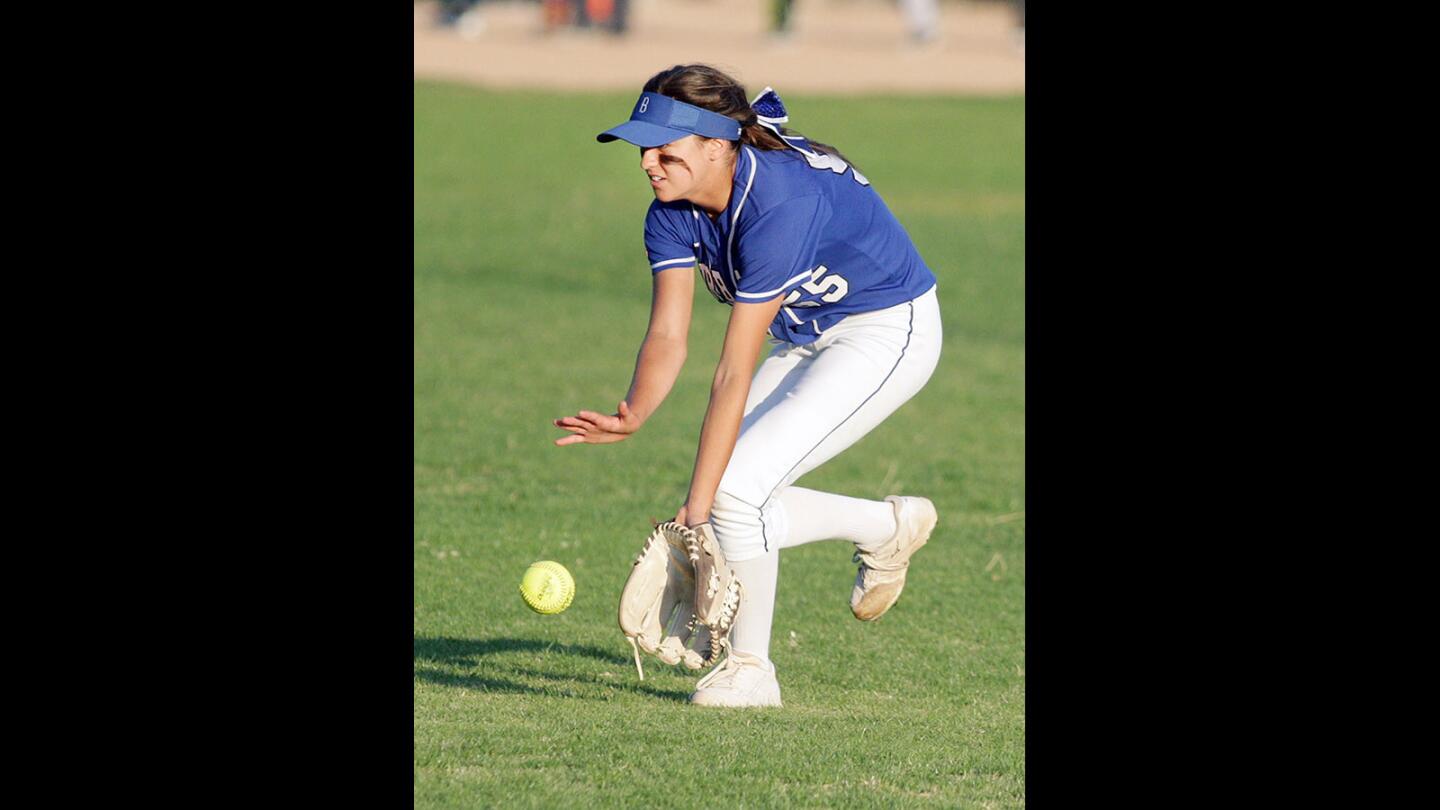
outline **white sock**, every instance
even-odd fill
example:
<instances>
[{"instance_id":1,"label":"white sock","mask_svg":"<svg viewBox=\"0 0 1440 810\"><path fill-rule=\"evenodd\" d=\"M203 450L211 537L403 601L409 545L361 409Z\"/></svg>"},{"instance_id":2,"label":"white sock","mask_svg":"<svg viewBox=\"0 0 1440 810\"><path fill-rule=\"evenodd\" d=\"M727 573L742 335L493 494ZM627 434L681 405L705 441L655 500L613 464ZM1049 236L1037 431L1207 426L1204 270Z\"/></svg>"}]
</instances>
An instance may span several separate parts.
<instances>
[{"instance_id":1,"label":"white sock","mask_svg":"<svg viewBox=\"0 0 1440 810\"><path fill-rule=\"evenodd\" d=\"M867 552L874 550L893 537L897 529L893 505L886 501L871 501L792 486L782 491L779 497L785 508L788 524L787 536L779 543L782 548L828 539L848 540Z\"/></svg>"},{"instance_id":2,"label":"white sock","mask_svg":"<svg viewBox=\"0 0 1440 810\"><path fill-rule=\"evenodd\" d=\"M774 548L757 558L729 563L744 589L744 597L738 610L731 632L731 643L734 649L759 657L769 664L769 649L778 576L779 548Z\"/></svg>"}]
</instances>

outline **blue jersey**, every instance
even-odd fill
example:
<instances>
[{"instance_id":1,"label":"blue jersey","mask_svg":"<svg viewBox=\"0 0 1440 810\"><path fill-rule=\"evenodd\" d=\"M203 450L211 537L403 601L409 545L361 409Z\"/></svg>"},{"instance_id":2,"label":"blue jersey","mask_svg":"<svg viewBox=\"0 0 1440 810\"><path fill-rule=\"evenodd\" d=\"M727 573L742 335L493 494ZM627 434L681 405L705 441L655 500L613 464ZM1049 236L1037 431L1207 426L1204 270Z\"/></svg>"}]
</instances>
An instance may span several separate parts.
<instances>
[{"instance_id":1,"label":"blue jersey","mask_svg":"<svg viewBox=\"0 0 1440 810\"><path fill-rule=\"evenodd\" d=\"M759 150L744 144L737 157L729 206L714 220L687 201L652 202L645 222L645 244L653 272L696 265L710 293L723 303L760 303L784 295L784 302L769 330L772 337L795 344L810 343L847 315L889 308L926 293L937 281L900 224L863 176L834 156L790 150Z\"/></svg>"}]
</instances>

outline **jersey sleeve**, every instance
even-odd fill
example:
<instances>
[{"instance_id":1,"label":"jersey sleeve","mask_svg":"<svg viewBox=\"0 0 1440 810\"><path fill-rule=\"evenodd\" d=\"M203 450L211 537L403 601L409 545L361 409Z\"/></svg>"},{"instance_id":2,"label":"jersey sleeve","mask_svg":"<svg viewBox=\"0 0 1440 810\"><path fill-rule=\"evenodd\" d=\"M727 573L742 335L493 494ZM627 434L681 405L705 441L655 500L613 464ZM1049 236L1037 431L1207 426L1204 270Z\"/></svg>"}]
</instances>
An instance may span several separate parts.
<instances>
[{"instance_id":1,"label":"jersey sleeve","mask_svg":"<svg viewBox=\"0 0 1440 810\"><path fill-rule=\"evenodd\" d=\"M647 256L653 274L674 267L692 267L696 261L694 245L681 231L676 220L680 219L672 209L665 208L656 201L651 204L645 220L644 237Z\"/></svg>"},{"instance_id":2,"label":"jersey sleeve","mask_svg":"<svg viewBox=\"0 0 1440 810\"><path fill-rule=\"evenodd\" d=\"M829 205L822 195L815 194L789 199L763 214L738 235L738 250L742 272L736 292L738 302L757 303L768 301L786 293L808 279L816 263L816 254L822 229L830 217Z\"/></svg>"}]
</instances>

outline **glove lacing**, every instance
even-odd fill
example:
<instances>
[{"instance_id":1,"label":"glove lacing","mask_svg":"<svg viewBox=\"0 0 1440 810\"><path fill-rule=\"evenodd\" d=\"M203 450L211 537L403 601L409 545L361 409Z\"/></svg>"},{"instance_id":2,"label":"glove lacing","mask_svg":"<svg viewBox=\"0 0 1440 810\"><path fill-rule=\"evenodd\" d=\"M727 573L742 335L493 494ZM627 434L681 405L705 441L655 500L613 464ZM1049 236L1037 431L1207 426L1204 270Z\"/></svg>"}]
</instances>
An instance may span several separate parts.
<instances>
[{"instance_id":1,"label":"glove lacing","mask_svg":"<svg viewBox=\"0 0 1440 810\"><path fill-rule=\"evenodd\" d=\"M721 604L719 626L723 628L730 627L738 610L741 597L741 586L737 579L732 581ZM712 576L714 583L713 588L707 591L707 596L712 596L718 588L718 576Z\"/></svg>"},{"instance_id":2,"label":"glove lacing","mask_svg":"<svg viewBox=\"0 0 1440 810\"><path fill-rule=\"evenodd\" d=\"M640 564L656 542L664 537L658 527L645 542L640 552L637 556L634 565Z\"/></svg>"},{"instance_id":3,"label":"glove lacing","mask_svg":"<svg viewBox=\"0 0 1440 810\"><path fill-rule=\"evenodd\" d=\"M727 653L725 660L719 667L713 670L698 681L696 686L697 690L708 688L723 680L727 686L741 668L742 663L734 654L728 638L722 640L720 645Z\"/></svg>"},{"instance_id":4,"label":"glove lacing","mask_svg":"<svg viewBox=\"0 0 1440 810\"><path fill-rule=\"evenodd\" d=\"M723 630L731 626L740 603L742 587L738 580L732 577L720 606L719 620L714 626ZM687 549L693 565L698 565L703 551L697 533L687 528ZM721 580L718 570L713 568L706 584L706 599L713 598L720 590Z\"/></svg>"}]
</instances>

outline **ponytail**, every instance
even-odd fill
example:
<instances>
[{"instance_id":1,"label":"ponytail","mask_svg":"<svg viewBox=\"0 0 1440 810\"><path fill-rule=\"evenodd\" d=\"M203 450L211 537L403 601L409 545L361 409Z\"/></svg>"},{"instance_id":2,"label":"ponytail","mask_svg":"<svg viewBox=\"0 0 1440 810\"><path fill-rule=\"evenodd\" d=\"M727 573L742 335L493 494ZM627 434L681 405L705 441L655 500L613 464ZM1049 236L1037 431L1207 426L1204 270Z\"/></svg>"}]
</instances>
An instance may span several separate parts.
<instances>
[{"instance_id":1,"label":"ponytail","mask_svg":"<svg viewBox=\"0 0 1440 810\"><path fill-rule=\"evenodd\" d=\"M737 151L742 143L761 150L776 151L797 148L779 137L804 138L810 150L839 158L859 171L858 167L833 146L806 138L802 134L777 124L762 123L756 110L747 99L744 87L732 77L713 67L701 64L675 65L654 75L643 87L644 92L653 92L730 117L741 124L741 137L734 147ZM772 98L783 118L784 111L772 90L755 101L763 106L767 96Z\"/></svg>"}]
</instances>

